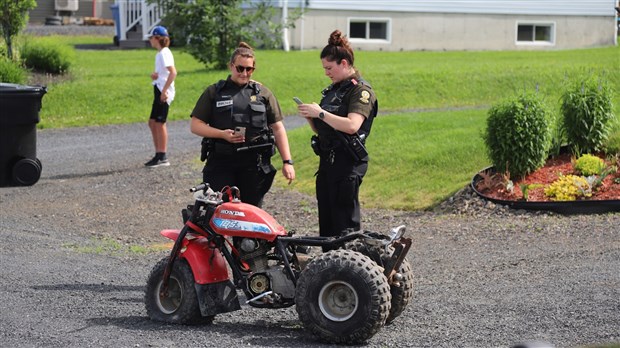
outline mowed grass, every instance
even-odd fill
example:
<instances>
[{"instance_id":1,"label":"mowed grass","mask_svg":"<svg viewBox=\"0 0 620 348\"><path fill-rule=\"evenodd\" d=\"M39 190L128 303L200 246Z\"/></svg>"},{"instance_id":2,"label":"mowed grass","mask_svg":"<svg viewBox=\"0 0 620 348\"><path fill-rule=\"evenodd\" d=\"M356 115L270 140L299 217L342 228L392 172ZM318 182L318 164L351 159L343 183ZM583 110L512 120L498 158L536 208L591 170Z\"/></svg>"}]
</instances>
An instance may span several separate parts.
<instances>
[{"instance_id":1,"label":"mowed grass","mask_svg":"<svg viewBox=\"0 0 620 348\"><path fill-rule=\"evenodd\" d=\"M485 110L474 110L422 112L418 113L398 113L376 118L367 146L371 159L368 172L360 189L360 200L365 207L417 210L427 209L437 204L455 192L463 188L476 172L489 164L484 152L484 144L480 136L486 117ZM276 176L278 185L310 194L314 193L314 174L318 167L318 158L309 147L309 140L312 133L308 126L288 132L298 180L288 187L282 175Z\"/></svg>"},{"instance_id":2,"label":"mowed grass","mask_svg":"<svg viewBox=\"0 0 620 348\"><path fill-rule=\"evenodd\" d=\"M508 52L380 52L356 51L356 65L376 91L382 112L472 106L487 107L506 97L525 90L532 91L538 89L552 105L556 105L567 80L576 78L580 75L595 73L604 75L616 91L620 91L620 49L615 47L579 50L531 52L526 51ZM154 63L155 49L146 48L135 50L77 50L76 59L68 81L48 86L48 93L45 97L40 128L95 125L147 121L152 99L152 89L150 77ZM320 91L330 83L324 75L317 50L306 51L256 51L257 69L252 77L270 88L279 99L283 112L289 116L297 111L292 96L299 96L304 102L320 101ZM188 118L197 100L207 86L227 76L228 72L207 70L191 56L172 46L179 75L176 80L177 96L172 105L170 119L174 120ZM110 43L110 37L51 36L31 39L52 41L59 44L73 45L80 43ZM620 97L616 93L615 102L616 111L620 111Z\"/></svg>"},{"instance_id":3,"label":"mowed grass","mask_svg":"<svg viewBox=\"0 0 620 348\"><path fill-rule=\"evenodd\" d=\"M564 51L458 52L378 52L356 51L356 65L375 90L379 100L380 110L367 145L371 154L370 168L361 188L361 199L365 207L417 210L430 208L465 186L479 170L489 165L481 135L484 130L488 108L503 99L521 92L538 90L556 113L564 84L587 74L597 74L609 81L615 91L614 106L616 114L620 114L620 49L616 47ZM48 94L44 97L40 128L87 126L117 123L146 122L152 100L151 72L156 51L152 48L135 50L77 50L75 63L67 80L48 86ZM257 70L252 77L270 88L278 98L284 114L296 117L296 106L291 97L297 96L306 102L319 102L321 90L330 83L323 73L318 51L259 51L257 55ZM171 107L170 120L188 119L197 99L207 86L227 76L228 72L207 70L189 55L174 47L175 64L180 76L176 79L177 95ZM289 187L278 174L277 185L310 194L314 193L314 175L319 161L309 147L310 129L306 126L288 131L298 179ZM35 39L51 40L59 44L94 43L109 43L112 38L55 36ZM617 125L609 143L620 143L620 131Z\"/></svg>"}]
</instances>

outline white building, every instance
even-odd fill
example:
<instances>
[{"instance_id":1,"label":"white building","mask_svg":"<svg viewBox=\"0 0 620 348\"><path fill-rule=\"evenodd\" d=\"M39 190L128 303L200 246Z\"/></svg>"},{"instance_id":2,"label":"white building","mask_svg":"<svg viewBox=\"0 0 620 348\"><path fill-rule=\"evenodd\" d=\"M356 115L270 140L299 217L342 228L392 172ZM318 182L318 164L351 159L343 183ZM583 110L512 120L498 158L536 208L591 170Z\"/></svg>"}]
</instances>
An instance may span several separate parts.
<instances>
[{"instance_id":1,"label":"white building","mask_svg":"<svg viewBox=\"0 0 620 348\"><path fill-rule=\"evenodd\" d=\"M304 9L304 16L295 22L295 28L285 31L284 45L293 49L310 49L323 48L332 30L339 29L350 38L356 49L393 51L418 50L495 50L570 49L617 45L617 0L425 0L267 0L280 11L277 20L296 9ZM148 4L143 0L115 0L118 41L124 46L145 47L144 34L159 23L161 12L152 4ZM107 12L108 0L87 0L93 4L104 3ZM256 2L262 0L247 0L246 5ZM69 0L49 0L60 2Z\"/></svg>"},{"instance_id":2,"label":"white building","mask_svg":"<svg viewBox=\"0 0 620 348\"><path fill-rule=\"evenodd\" d=\"M381 1L363 0L323 0L291 1L273 1L281 4L288 2L289 7L305 7L306 11L302 19L297 21L294 29L289 30L289 44L292 49L323 48L332 30L339 29L347 35L356 48L364 50L383 50L387 51L416 50L510 50L533 49L567 49L617 45L617 0L523 0L519 1L499 0L385 0Z\"/></svg>"}]
</instances>

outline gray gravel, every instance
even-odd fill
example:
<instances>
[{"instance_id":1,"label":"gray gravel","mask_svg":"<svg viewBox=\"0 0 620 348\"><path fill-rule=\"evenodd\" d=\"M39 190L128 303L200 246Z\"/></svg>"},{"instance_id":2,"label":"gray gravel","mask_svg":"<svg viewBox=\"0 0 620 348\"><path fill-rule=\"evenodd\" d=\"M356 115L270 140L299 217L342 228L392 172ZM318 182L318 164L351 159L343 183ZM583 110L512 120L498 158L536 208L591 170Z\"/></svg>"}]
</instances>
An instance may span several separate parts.
<instances>
[{"instance_id":1,"label":"gray gravel","mask_svg":"<svg viewBox=\"0 0 620 348\"><path fill-rule=\"evenodd\" d=\"M169 123L171 167L148 169L142 165L151 156L151 138L146 124L38 131L38 154L44 168L41 180L32 187L0 188L0 328L0 342L7 347L194 347L198 346L299 347L320 347L302 328L294 309L262 310L243 306L242 311L217 316L214 325L196 327L165 325L148 320L142 300L146 277L154 263L167 254L153 249L167 241L157 233L163 228L180 228L180 209L192 200L186 189L200 181L201 176L197 153L200 141L189 133L187 120ZM557 347L576 347L620 341L620 214L566 216L542 213L531 214L490 206L465 190L433 212L363 210L365 229L385 231L390 227L405 223L414 244L408 257L416 274L414 301L392 325L385 327L367 343L367 347L507 347L522 341L545 341ZM265 209L273 214L284 226L301 234L317 234L316 199L287 189L274 189L267 195ZM150 252L142 253L134 247L150 248Z\"/></svg>"}]
</instances>

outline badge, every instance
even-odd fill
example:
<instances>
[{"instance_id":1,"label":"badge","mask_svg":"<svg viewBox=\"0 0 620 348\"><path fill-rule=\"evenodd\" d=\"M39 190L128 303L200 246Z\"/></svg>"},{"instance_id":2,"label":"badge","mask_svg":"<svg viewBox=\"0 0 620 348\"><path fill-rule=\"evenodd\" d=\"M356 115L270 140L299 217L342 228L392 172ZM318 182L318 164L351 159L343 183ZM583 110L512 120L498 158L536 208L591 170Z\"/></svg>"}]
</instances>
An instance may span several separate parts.
<instances>
[{"instance_id":1,"label":"badge","mask_svg":"<svg viewBox=\"0 0 620 348\"><path fill-rule=\"evenodd\" d=\"M256 102L257 99L256 95L252 95L251 97L250 95L250 102Z\"/></svg>"},{"instance_id":2,"label":"badge","mask_svg":"<svg viewBox=\"0 0 620 348\"><path fill-rule=\"evenodd\" d=\"M361 103L368 104L369 102L370 94L369 92L364 90L365 91L362 91L360 99L359 99Z\"/></svg>"}]
</instances>

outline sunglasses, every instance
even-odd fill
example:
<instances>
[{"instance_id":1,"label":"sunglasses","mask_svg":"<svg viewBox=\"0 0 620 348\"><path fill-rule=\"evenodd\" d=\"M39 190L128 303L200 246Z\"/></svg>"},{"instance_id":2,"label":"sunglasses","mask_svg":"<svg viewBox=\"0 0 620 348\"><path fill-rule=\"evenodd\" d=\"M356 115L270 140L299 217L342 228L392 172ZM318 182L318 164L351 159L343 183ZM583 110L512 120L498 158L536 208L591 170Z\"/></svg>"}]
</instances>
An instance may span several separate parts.
<instances>
[{"instance_id":1,"label":"sunglasses","mask_svg":"<svg viewBox=\"0 0 620 348\"><path fill-rule=\"evenodd\" d=\"M243 73L244 69L247 73L251 73L256 69L253 67L246 67L238 65L234 65L235 68L238 73Z\"/></svg>"}]
</instances>

